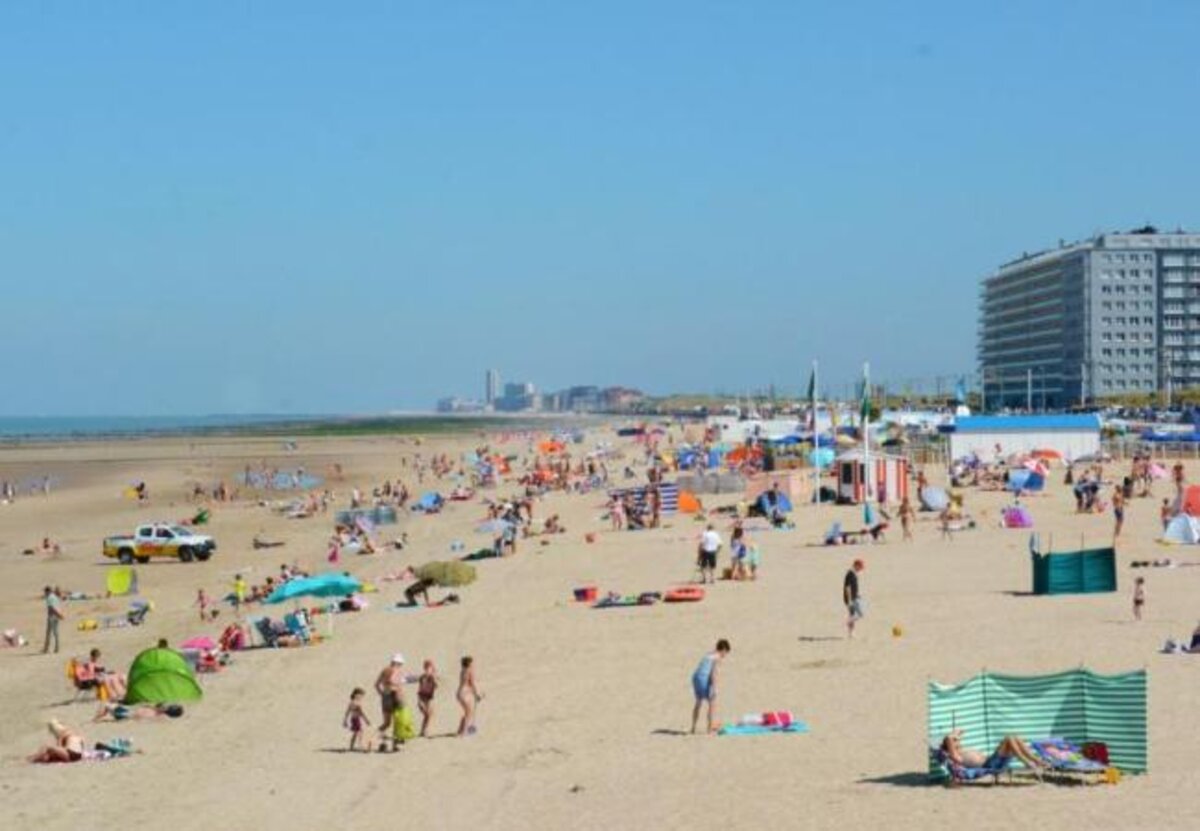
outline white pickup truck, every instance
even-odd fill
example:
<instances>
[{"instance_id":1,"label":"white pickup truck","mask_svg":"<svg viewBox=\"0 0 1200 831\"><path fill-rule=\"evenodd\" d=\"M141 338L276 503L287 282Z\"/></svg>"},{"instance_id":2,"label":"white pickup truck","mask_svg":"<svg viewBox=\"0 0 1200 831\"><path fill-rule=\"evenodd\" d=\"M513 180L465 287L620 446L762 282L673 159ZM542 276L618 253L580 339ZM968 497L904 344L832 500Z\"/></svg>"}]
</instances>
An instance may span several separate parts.
<instances>
[{"instance_id":1,"label":"white pickup truck","mask_svg":"<svg viewBox=\"0 0 1200 831\"><path fill-rule=\"evenodd\" d=\"M103 556L114 558L125 564L134 562L145 563L154 558L171 558L186 562L208 560L217 547L212 537L195 533L189 528L177 524L155 523L138 527L132 536L115 536L106 538L103 543Z\"/></svg>"}]
</instances>

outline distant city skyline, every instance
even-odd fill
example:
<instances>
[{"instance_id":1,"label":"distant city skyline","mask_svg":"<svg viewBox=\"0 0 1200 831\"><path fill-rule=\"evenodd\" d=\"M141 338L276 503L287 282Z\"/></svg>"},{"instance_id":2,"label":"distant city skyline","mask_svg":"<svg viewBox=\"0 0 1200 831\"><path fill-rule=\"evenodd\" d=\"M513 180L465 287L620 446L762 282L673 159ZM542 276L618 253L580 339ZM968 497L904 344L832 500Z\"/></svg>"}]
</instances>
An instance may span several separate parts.
<instances>
[{"instance_id":1,"label":"distant city skyline","mask_svg":"<svg viewBox=\"0 0 1200 831\"><path fill-rule=\"evenodd\" d=\"M913 5L759 4L356 4L350 9L297 0L284 11L256 4L137 4L120 1L98 5L6 4L0 11L0 65L7 127L0 131L0 374L6 381L0 416L427 411L444 394L480 396L482 369L511 367L543 389L627 385L653 394L803 390L814 357L831 394L851 390L863 361L886 383L974 374L979 278L1015 253L1148 223L1200 228L1200 171L1191 159L1200 112L1186 105L1200 62L1194 42L1200 4L1163 4L1153 13L1128 2L978 4L931 0Z\"/></svg>"}]
</instances>

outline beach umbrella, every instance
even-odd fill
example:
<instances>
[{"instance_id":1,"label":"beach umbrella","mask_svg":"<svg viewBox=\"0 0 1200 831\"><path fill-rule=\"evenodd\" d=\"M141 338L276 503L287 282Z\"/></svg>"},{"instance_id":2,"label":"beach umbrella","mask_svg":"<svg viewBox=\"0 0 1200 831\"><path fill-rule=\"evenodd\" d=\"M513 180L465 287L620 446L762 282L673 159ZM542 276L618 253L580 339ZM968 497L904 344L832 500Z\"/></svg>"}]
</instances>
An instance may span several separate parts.
<instances>
[{"instance_id":1,"label":"beach umbrella","mask_svg":"<svg viewBox=\"0 0 1200 831\"><path fill-rule=\"evenodd\" d=\"M361 589L361 582L352 576L340 573L329 573L310 577L291 580L277 588L264 602L274 604L304 597L328 598L333 597L344 597L353 594Z\"/></svg>"},{"instance_id":2,"label":"beach umbrella","mask_svg":"<svg viewBox=\"0 0 1200 831\"><path fill-rule=\"evenodd\" d=\"M1040 459L1048 461L1054 460L1058 461L1062 461L1062 455L1059 451L1052 449L1034 449L1031 454L1034 458Z\"/></svg>"}]
</instances>

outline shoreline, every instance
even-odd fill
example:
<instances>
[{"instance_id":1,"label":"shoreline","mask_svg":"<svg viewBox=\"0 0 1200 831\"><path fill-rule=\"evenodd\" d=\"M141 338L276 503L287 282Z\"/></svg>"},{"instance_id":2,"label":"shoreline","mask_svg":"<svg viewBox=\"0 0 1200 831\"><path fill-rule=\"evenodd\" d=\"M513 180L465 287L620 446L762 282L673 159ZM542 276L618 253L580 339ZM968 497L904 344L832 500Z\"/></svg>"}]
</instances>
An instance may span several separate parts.
<instances>
[{"instance_id":1,"label":"shoreline","mask_svg":"<svg viewBox=\"0 0 1200 831\"><path fill-rule=\"evenodd\" d=\"M530 426L545 430L548 426L583 427L620 417L614 414L587 413L433 414L318 416L281 416L277 419L213 425L196 424L156 428L151 427L0 434L0 450L31 447L77 446L90 443L131 442L210 438L282 439L427 434L450 435L466 431Z\"/></svg>"}]
</instances>

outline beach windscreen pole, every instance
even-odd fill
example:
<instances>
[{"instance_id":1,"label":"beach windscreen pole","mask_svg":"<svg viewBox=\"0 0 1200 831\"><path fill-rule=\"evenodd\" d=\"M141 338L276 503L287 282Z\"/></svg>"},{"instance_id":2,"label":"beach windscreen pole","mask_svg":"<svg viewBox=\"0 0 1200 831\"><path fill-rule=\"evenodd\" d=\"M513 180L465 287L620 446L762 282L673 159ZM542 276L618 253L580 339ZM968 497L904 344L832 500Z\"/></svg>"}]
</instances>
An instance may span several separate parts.
<instances>
[{"instance_id":1,"label":"beach windscreen pole","mask_svg":"<svg viewBox=\"0 0 1200 831\"><path fill-rule=\"evenodd\" d=\"M813 448L812 457L814 465L814 491L817 504L821 504L819 451L818 430L817 395L818 371L818 361L814 359L812 363L812 369L809 382L808 395L810 401L811 415L811 425L813 440Z\"/></svg>"},{"instance_id":2,"label":"beach windscreen pole","mask_svg":"<svg viewBox=\"0 0 1200 831\"><path fill-rule=\"evenodd\" d=\"M860 407L860 423L862 431L864 468L864 523L871 526L871 511L870 504L873 491L870 452L869 420L870 416L870 396L869 363L864 361L863 370L863 386Z\"/></svg>"}]
</instances>

